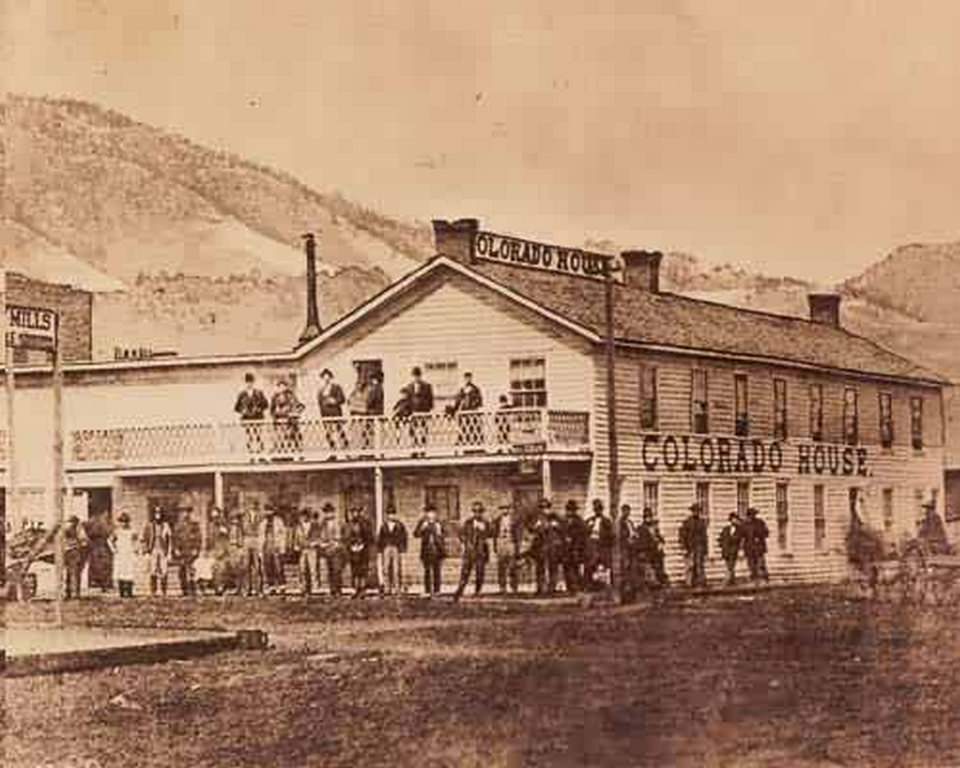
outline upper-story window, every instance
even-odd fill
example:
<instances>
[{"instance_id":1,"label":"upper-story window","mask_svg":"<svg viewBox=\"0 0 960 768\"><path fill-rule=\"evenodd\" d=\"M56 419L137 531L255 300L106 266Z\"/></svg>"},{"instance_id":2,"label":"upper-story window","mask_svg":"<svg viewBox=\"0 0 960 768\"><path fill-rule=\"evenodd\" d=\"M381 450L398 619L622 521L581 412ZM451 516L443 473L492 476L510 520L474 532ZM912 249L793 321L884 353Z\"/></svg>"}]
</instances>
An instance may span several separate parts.
<instances>
[{"instance_id":1,"label":"upper-story window","mask_svg":"<svg viewBox=\"0 0 960 768\"><path fill-rule=\"evenodd\" d=\"M642 363L639 367L639 391L640 425L641 430L656 430L658 418L657 397L657 367Z\"/></svg>"},{"instance_id":2,"label":"upper-story window","mask_svg":"<svg viewBox=\"0 0 960 768\"><path fill-rule=\"evenodd\" d=\"M849 445L854 445L858 443L859 436L858 392L854 387L848 387L844 389L843 412L843 434L844 442Z\"/></svg>"},{"instance_id":3,"label":"upper-story window","mask_svg":"<svg viewBox=\"0 0 960 768\"><path fill-rule=\"evenodd\" d=\"M424 379L430 383L434 391L435 407L441 411L455 399L460 385L458 374L458 365L456 361L444 360L426 361L423 365Z\"/></svg>"},{"instance_id":4,"label":"upper-story window","mask_svg":"<svg viewBox=\"0 0 960 768\"><path fill-rule=\"evenodd\" d=\"M520 408L543 408L547 406L546 367L544 358L540 357L510 359L510 389L511 401L514 406Z\"/></svg>"},{"instance_id":5,"label":"upper-story window","mask_svg":"<svg viewBox=\"0 0 960 768\"><path fill-rule=\"evenodd\" d=\"M809 430L811 440L819 442L823 440L823 389L822 384L815 383L809 385Z\"/></svg>"},{"instance_id":6,"label":"upper-story window","mask_svg":"<svg viewBox=\"0 0 960 768\"><path fill-rule=\"evenodd\" d=\"M893 415L892 408L892 397L891 393L881 391L878 396L880 441L883 448L889 448L893 445L894 437Z\"/></svg>"},{"instance_id":7,"label":"upper-story window","mask_svg":"<svg viewBox=\"0 0 960 768\"><path fill-rule=\"evenodd\" d=\"M787 385L786 380L779 378L774 378L773 381L773 428L774 438L778 440L785 440L788 434L787 419Z\"/></svg>"},{"instance_id":8,"label":"upper-story window","mask_svg":"<svg viewBox=\"0 0 960 768\"><path fill-rule=\"evenodd\" d=\"M749 407L748 380L746 374L735 374L734 380L735 420L734 431L737 436L746 437L749 433Z\"/></svg>"},{"instance_id":9,"label":"upper-story window","mask_svg":"<svg viewBox=\"0 0 960 768\"><path fill-rule=\"evenodd\" d=\"M691 410L692 432L700 434L705 434L709 432L708 379L706 369L694 369L692 373Z\"/></svg>"},{"instance_id":10,"label":"upper-story window","mask_svg":"<svg viewBox=\"0 0 960 768\"><path fill-rule=\"evenodd\" d=\"M923 410L923 398L918 396L910 398L911 443L915 450L921 450L924 445Z\"/></svg>"}]
</instances>

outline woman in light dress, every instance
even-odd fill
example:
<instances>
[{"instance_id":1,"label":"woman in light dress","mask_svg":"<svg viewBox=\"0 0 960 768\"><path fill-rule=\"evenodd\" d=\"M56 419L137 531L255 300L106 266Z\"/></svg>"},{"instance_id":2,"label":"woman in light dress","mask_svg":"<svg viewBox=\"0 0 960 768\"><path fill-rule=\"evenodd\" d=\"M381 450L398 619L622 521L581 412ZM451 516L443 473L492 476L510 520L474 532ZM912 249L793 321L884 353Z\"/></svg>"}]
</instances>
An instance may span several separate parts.
<instances>
[{"instance_id":1,"label":"woman in light dress","mask_svg":"<svg viewBox=\"0 0 960 768\"><path fill-rule=\"evenodd\" d=\"M138 553L136 544L138 537L136 533L130 526L130 517L125 513L121 513L118 519L119 527L115 531L111 540L111 544L114 555L114 572L120 597L133 597L133 587L137 566L139 562Z\"/></svg>"}]
</instances>

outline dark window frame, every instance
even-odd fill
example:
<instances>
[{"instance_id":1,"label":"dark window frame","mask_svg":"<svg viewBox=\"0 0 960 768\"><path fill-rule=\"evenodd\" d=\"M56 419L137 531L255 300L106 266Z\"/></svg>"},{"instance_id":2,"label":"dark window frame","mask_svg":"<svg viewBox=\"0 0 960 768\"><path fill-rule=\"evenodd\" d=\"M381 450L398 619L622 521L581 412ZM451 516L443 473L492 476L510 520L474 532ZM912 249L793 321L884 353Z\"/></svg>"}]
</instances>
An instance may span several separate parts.
<instances>
[{"instance_id":1,"label":"dark window frame","mask_svg":"<svg viewBox=\"0 0 960 768\"><path fill-rule=\"evenodd\" d=\"M859 392L856 387L846 386L843 392L842 429L843 442L847 445L859 445ZM847 397L852 394L852 398Z\"/></svg>"},{"instance_id":2,"label":"dark window frame","mask_svg":"<svg viewBox=\"0 0 960 768\"><path fill-rule=\"evenodd\" d=\"M893 402L893 396L890 392L882 390L878 392L878 404L879 434L881 447L889 449L893 447L894 439Z\"/></svg>"},{"instance_id":3,"label":"dark window frame","mask_svg":"<svg viewBox=\"0 0 960 768\"><path fill-rule=\"evenodd\" d=\"M707 368L693 368L691 372L691 390L690 401L691 431L696 434L708 434L710 426L709 407L709 380ZM702 381L702 400L698 398L698 379Z\"/></svg>"},{"instance_id":4,"label":"dark window frame","mask_svg":"<svg viewBox=\"0 0 960 768\"><path fill-rule=\"evenodd\" d=\"M924 429L923 418L924 402L922 396L911 396L909 404L910 412L911 444L914 450L918 451L924 449Z\"/></svg>"},{"instance_id":5,"label":"dark window frame","mask_svg":"<svg viewBox=\"0 0 960 768\"><path fill-rule=\"evenodd\" d=\"M658 371L657 366L644 363L640 363L638 376L639 396L639 412L640 430L645 431L657 431L659 418L658 407Z\"/></svg>"},{"instance_id":6,"label":"dark window frame","mask_svg":"<svg viewBox=\"0 0 960 768\"><path fill-rule=\"evenodd\" d=\"M788 389L786 379L777 377L773 381L773 435L775 440L786 440L788 436Z\"/></svg>"},{"instance_id":7,"label":"dark window frame","mask_svg":"<svg viewBox=\"0 0 960 768\"><path fill-rule=\"evenodd\" d=\"M749 437L750 427L749 400L749 380L746 374L739 373L734 375L734 432L737 437Z\"/></svg>"},{"instance_id":8,"label":"dark window frame","mask_svg":"<svg viewBox=\"0 0 960 768\"><path fill-rule=\"evenodd\" d=\"M822 383L811 383L808 389L809 411L809 421L808 425L811 440L815 442L822 442L824 437L823 430L823 387Z\"/></svg>"}]
</instances>

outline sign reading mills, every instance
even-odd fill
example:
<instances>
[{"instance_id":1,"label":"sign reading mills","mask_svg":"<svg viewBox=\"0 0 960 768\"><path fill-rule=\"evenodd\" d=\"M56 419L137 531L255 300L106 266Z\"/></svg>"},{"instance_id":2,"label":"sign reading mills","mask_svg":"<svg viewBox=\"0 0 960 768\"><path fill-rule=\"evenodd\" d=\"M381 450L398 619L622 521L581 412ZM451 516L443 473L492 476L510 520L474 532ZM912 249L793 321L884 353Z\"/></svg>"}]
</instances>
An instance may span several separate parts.
<instances>
[{"instance_id":1,"label":"sign reading mills","mask_svg":"<svg viewBox=\"0 0 960 768\"><path fill-rule=\"evenodd\" d=\"M787 446L779 442L754 439L739 439L648 434L644 436L641 449L642 462L647 471L665 470L679 472L751 474L774 473L793 471L800 475L868 476L868 453L865 448L832 444L802 444Z\"/></svg>"},{"instance_id":2,"label":"sign reading mills","mask_svg":"<svg viewBox=\"0 0 960 768\"><path fill-rule=\"evenodd\" d=\"M7 321L6 346L15 348L48 351L53 351L56 345L58 318L57 313L49 309L11 305L6 306Z\"/></svg>"},{"instance_id":3,"label":"sign reading mills","mask_svg":"<svg viewBox=\"0 0 960 768\"><path fill-rule=\"evenodd\" d=\"M488 261L536 269L543 271L593 279L604 280L605 263L615 257L598 253L535 242L488 232L477 232L473 242L473 258ZM619 273L615 269L614 274L615 278Z\"/></svg>"}]
</instances>

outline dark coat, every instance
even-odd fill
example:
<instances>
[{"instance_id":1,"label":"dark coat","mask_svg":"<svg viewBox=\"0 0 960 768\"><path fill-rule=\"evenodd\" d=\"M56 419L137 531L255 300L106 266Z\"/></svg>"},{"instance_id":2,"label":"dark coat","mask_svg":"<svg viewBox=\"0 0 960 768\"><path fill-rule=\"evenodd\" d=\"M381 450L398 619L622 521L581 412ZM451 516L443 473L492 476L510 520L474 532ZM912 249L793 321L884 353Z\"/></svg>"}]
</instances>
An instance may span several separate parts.
<instances>
[{"instance_id":1,"label":"dark coat","mask_svg":"<svg viewBox=\"0 0 960 768\"><path fill-rule=\"evenodd\" d=\"M411 382L404 387L401 394L408 400L410 409L414 413L423 413L432 411L434 407L434 395L431 383L421 380L418 386L415 382Z\"/></svg>"},{"instance_id":2,"label":"dark coat","mask_svg":"<svg viewBox=\"0 0 960 768\"><path fill-rule=\"evenodd\" d=\"M317 397L319 410L321 417L328 418L337 418L343 415L342 409L345 399L343 389L335 382L331 382L329 388L319 390Z\"/></svg>"},{"instance_id":3,"label":"dark coat","mask_svg":"<svg viewBox=\"0 0 960 768\"><path fill-rule=\"evenodd\" d=\"M424 517L418 522L413 535L420 540L420 556L422 561L426 562L440 560L445 557L443 526L438 520L431 523Z\"/></svg>"},{"instance_id":4,"label":"dark coat","mask_svg":"<svg viewBox=\"0 0 960 768\"><path fill-rule=\"evenodd\" d=\"M612 521L604 515L594 514L585 521L586 525L588 538L594 539L598 542L600 549L605 549L612 548L613 544L613 528Z\"/></svg>"},{"instance_id":5,"label":"dark coat","mask_svg":"<svg viewBox=\"0 0 960 768\"><path fill-rule=\"evenodd\" d=\"M387 522L382 523L378 536L378 548L381 552L390 546L396 547L401 553L406 552L408 543L408 537L406 528L402 522L397 519L395 526L391 529Z\"/></svg>"},{"instance_id":6,"label":"dark coat","mask_svg":"<svg viewBox=\"0 0 960 768\"><path fill-rule=\"evenodd\" d=\"M262 391L258 389L254 389L250 391L244 389L239 393L234 408L235 412L239 414L242 420L262 420L269 406L268 400Z\"/></svg>"},{"instance_id":7,"label":"dark coat","mask_svg":"<svg viewBox=\"0 0 960 768\"><path fill-rule=\"evenodd\" d=\"M463 551L464 557L479 559L485 561L489 559L490 551L490 539L494 532L494 526L489 520L471 517L462 525L460 533L460 539L463 544Z\"/></svg>"},{"instance_id":8,"label":"dark coat","mask_svg":"<svg viewBox=\"0 0 960 768\"><path fill-rule=\"evenodd\" d=\"M562 521L562 531L564 543L565 555L570 562L581 562L585 559L588 534L588 530L585 522L578 514L565 516Z\"/></svg>"},{"instance_id":9,"label":"dark coat","mask_svg":"<svg viewBox=\"0 0 960 768\"><path fill-rule=\"evenodd\" d=\"M196 520L183 520L178 522L173 531L174 549L179 557L186 560L195 560L200 554L202 543L202 535L200 525Z\"/></svg>"},{"instance_id":10,"label":"dark coat","mask_svg":"<svg viewBox=\"0 0 960 768\"><path fill-rule=\"evenodd\" d=\"M722 528L718 538L718 542L721 553L724 560L734 560L738 556L742 543L743 536L742 535L741 525L736 523L729 523Z\"/></svg>"},{"instance_id":11,"label":"dark coat","mask_svg":"<svg viewBox=\"0 0 960 768\"><path fill-rule=\"evenodd\" d=\"M701 517L696 517L692 515L685 519L680 528L678 536L680 546L686 555L706 555L708 550L708 538L706 521Z\"/></svg>"},{"instance_id":12,"label":"dark coat","mask_svg":"<svg viewBox=\"0 0 960 768\"><path fill-rule=\"evenodd\" d=\"M633 543L633 550L640 561L651 564L656 562L660 556L661 548L661 542L659 534L652 525L642 524L636 528L635 537Z\"/></svg>"},{"instance_id":13,"label":"dark coat","mask_svg":"<svg viewBox=\"0 0 960 768\"><path fill-rule=\"evenodd\" d=\"M767 539L769 535L769 531L765 522L759 517L748 518L748 519L743 525L743 549L745 554L749 556L754 555L764 555L767 551Z\"/></svg>"},{"instance_id":14,"label":"dark coat","mask_svg":"<svg viewBox=\"0 0 960 768\"><path fill-rule=\"evenodd\" d=\"M452 405L455 412L460 411L470 411L482 409L483 403L482 394L479 388L471 382L470 384L465 384L458 392Z\"/></svg>"},{"instance_id":15,"label":"dark coat","mask_svg":"<svg viewBox=\"0 0 960 768\"><path fill-rule=\"evenodd\" d=\"M298 399L292 390L280 390L274 394L270 404L270 411L273 418L277 420L290 419L298 419L305 407Z\"/></svg>"},{"instance_id":16,"label":"dark coat","mask_svg":"<svg viewBox=\"0 0 960 768\"><path fill-rule=\"evenodd\" d=\"M366 397L366 409L367 415L382 415L384 411L384 393L382 385L378 381L373 381L367 386Z\"/></svg>"},{"instance_id":17,"label":"dark coat","mask_svg":"<svg viewBox=\"0 0 960 768\"><path fill-rule=\"evenodd\" d=\"M558 559L562 556L564 548L564 539L561 520L554 512L544 515L538 515L533 521L530 527L533 539L531 553L536 557L546 557L554 559Z\"/></svg>"}]
</instances>

